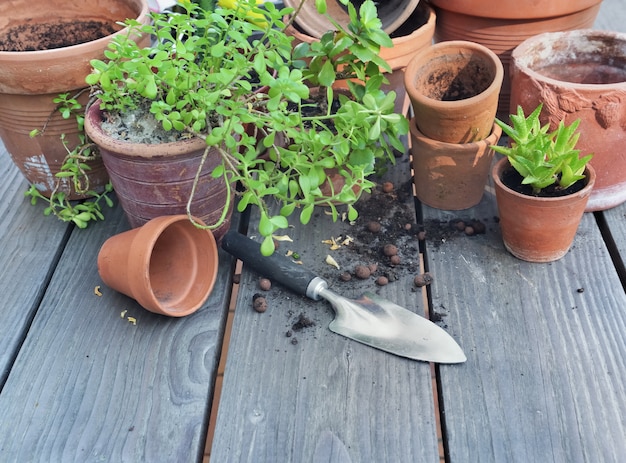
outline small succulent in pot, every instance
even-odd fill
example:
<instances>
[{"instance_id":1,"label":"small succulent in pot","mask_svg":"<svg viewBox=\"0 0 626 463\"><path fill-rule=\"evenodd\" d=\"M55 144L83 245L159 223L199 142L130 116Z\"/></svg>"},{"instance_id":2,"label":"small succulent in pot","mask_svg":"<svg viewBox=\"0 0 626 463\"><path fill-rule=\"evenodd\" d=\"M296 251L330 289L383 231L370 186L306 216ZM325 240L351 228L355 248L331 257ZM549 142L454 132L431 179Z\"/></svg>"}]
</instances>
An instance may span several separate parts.
<instances>
[{"instance_id":1,"label":"small succulent in pot","mask_svg":"<svg viewBox=\"0 0 626 463\"><path fill-rule=\"evenodd\" d=\"M494 151L506 155L511 165L519 174L523 178L522 185L530 185L532 195L545 194L545 190L552 186L553 195L558 195L574 185L578 181L585 178L584 172L587 164L594 155L590 154L580 158L580 150L575 149L580 134L576 132L581 120L576 120L567 127L562 120L554 131L549 132L549 124L541 125L539 117L543 106L541 103L529 116L525 117L522 107L518 105L517 114L511 115L512 127L497 119L496 122L511 139L511 146L492 146Z\"/></svg>"},{"instance_id":2,"label":"small succulent in pot","mask_svg":"<svg viewBox=\"0 0 626 463\"><path fill-rule=\"evenodd\" d=\"M92 86L102 111L120 113L145 106L166 131L185 137L202 138L207 147L200 165L216 150L222 160L212 175L224 179L229 185L241 185L239 211L250 205L259 206L263 254L271 254L274 249L272 234L288 226L287 217L298 211L301 223L307 224L316 205L328 206L336 220L338 203L347 205L349 218L357 218L355 203L363 191L369 191L374 184L368 178L378 160L394 161L393 150L404 149L399 137L408 132L408 121L394 111L395 93L382 91L384 61L377 56L381 43L387 43L371 0L365 0L358 11L349 3L352 21L349 26L324 39L325 43L294 52L282 18L292 12L269 3L260 8L255 0L239 0L233 9L217 7L212 11L206 11L193 4L183 3L183 13L154 14L151 26L129 21L131 32L155 36L152 46L142 49L126 35L113 41L104 61L92 61L94 71L86 80ZM313 115L307 112L311 85L326 86L324 111ZM336 78L353 77L359 81L348 83L349 96L339 96L339 107L333 111L335 95L332 85ZM338 172L345 179L341 189L322 190L330 170ZM302 67L302 57L321 63L312 70ZM280 204L279 213L272 212L271 203L275 198Z\"/></svg>"}]
</instances>

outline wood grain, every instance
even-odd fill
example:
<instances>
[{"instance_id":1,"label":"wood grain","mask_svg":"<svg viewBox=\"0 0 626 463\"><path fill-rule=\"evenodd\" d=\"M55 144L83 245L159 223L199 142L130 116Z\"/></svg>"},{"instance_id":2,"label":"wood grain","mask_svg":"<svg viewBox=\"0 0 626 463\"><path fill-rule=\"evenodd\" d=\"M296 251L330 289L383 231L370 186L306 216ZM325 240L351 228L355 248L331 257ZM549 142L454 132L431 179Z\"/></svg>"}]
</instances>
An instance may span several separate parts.
<instances>
[{"instance_id":1,"label":"wood grain","mask_svg":"<svg viewBox=\"0 0 626 463\"><path fill-rule=\"evenodd\" d=\"M220 254L220 272L213 292L200 311L181 319L168 318L147 312L131 299L101 285L101 298L94 294L94 288L102 284L97 273L96 259L99 248L106 238L129 228L119 206L106 220L85 230L74 230L65 248L10 375L0 395L3 418L0 424L0 445L3 461L111 461L128 462L147 461L170 462L199 461L203 453L214 383L221 346L232 275L232 260L228 255ZM136 325L129 322L128 316L136 318ZM37 241L46 241L41 232Z\"/></svg>"}]
</instances>

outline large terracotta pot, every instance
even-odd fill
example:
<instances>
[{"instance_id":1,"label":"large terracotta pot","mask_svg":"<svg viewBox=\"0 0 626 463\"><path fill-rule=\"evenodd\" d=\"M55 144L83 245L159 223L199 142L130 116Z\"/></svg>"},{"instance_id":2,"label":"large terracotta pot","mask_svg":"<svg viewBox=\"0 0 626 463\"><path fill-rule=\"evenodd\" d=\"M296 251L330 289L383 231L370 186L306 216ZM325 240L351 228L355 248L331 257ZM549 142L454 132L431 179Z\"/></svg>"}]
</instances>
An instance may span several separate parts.
<instances>
[{"instance_id":1,"label":"large terracotta pot","mask_svg":"<svg viewBox=\"0 0 626 463\"><path fill-rule=\"evenodd\" d=\"M394 46L390 48L384 47L381 48L379 56L387 61L393 71L405 68L412 57L420 50L431 45L434 36L436 19L434 9L429 6L425 3L420 3L411 15L395 32L390 35ZM311 43L319 39L304 32L297 24L289 24L285 31L289 35L294 36L294 47L300 43ZM285 22L289 22L288 17Z\"/></svg>"},{"instance_id":2,"label":"large terracotta pot","mask_svg":"<svg viewBox=\"0 0 626 463\"><path fill-rule=\"evenodd\" d=\"M441 43L423 49L412 58L405 71L404 81L406 90L412 104L417 126L422 133L430 138L448 143L468 143L487 138L491 133L496 114L499 93L503 78L503 67L497 56L489 49L479 44L463 41L452 41Z\"/></svg>"},{"instance_id":3,"label":"large terracotta pot","mask_svg":"<svg viewBox=\"0 0 626 463\"><path fill-rule=\"evenodd\" d=\"M186 316L198 310L207 299L217 278L218 262L218 252L215 239L209 231L194 226L185 215L156 217L141 227L127 231L109 238L101 247L98 257L98 272L106 285L134 299L143 307L152 312L175 317Z\"/></svg>"},{"instance_id":4,"label":"large terracotta pot","mask_svg":"<svg viewBox=\"0 0 626 463\"><path fill-rule=\"evenodd\" d=\"M376 3L378 15L381 21L383 30L388 33L392 33L405 22L418 5L419 0L384 0L386 1ZM304 2L299 10L295 19L303 31L315 37L320 37L329 30L334 30L334 26L325 16L318 13L316 6L316 0L304 0ZM345 27L349 22L349 16L346 8L337 0L327 0L327 13L337 22ZM302 0L284 0L284 5L298 10ZM359 2L355 2L358 10Z\"/></svg>"},{"instance_id":5,"label":"large terracotta pot","mask_svg":"<svg viewBox=\"0 0 626 463\"><path fill-rule=\"evenodd\" d=\"M64 0L13 0L0 3L0 136L13 160L30 183L35 185L42 194L50 196L57 182L56 176L68 152L61 140L61 134L65 134L67 146L70 150L79 144L77 122L72 118L65 120L56 109L57 104L52 101L61 93L76 94L86 86L85 78L91 70L90 59L104 59L104 52L113 35L126 33L116 22L131 18L144 22L148 21L146 0L112 0L106 3L99 0L85 0L78 2L68 2ZM51 31L54 39L61 34L53 31L55 27L66 29L83 21L105 25L102 30L119 31L97 39L60 48L40 49L29 51L17 51L23 48L30 50L32 42L45 34L33 34L22 42L20 30L30 31L39 26ZM101 161L90 162L91 169L88 176L91 190L102 190L108 179ZM60 187L74 199L83 196L75 194L69 183L62 183ZM43 134L33 138L29 135L32 130L46 128ZM86 103L88 94L84 94L80 101ZM32 45L38 49L45 45ZM143 37L146 44L150 37Z\"/></svg>"},{"instance_id":6,"label":"large terracotta pot","mask_svg":"<svg viewBox=\"0 0 626 463\"><path fill-rule=\"evenodd\" d=\"M543 124L549 122L553 131L562 119L567 124L581 118L579 129L580 136L577 146L583 154L594 153L592 164L596 171L597 179L587 206L588 211L604 210L626 201L626 158L623 154L626 143L626 34L622 33L587 30L540 34L524 41L512 52L511 75L512 87L510 112L515 113L519 104L529 114L543 101L543 109L540 117Z\"/></svg>"},{"instance_id":7,"label":"large terracotta pot","mask_svg":"<svg viewBox=\"0 0 626 463\"><path fill-rule=\"evenodd\" d=\"M97 144L114 188L131 226L138 227L158 216L186 214L187 204L192 194L192 188L206 144L203 140L196 138L176 142L156 144L134 143L117 140L105 132L102 127L103 114L96 103L88 108L85 120L85 131L92 141ZM234 201L228 199L228 186L222 177L216 179L212 177L211 173L221 160L220 154L216 152L209 155L202 169L197 188L191 202L191 214L209 225L218 222L223 213L227 217L222 225L212 231L218 242L228 229Z\"/></svg>"},{"instance_id":8,"label":"large terracotta pot","mask_svg":"<svg viewBox=\"0 0 626 463\"><path fill-rule=\"evenodd\" d=\"M510 80L508 74L511 51L520 43L528 38L541 33L571 30L592 27L600 7L601 0L545 0L527 1L507 0L492 2L477 0L429 0L435 7L437 18L435 37L436 42L451 40L467 40L485 45L497 54L503 63L505 70L505 76L500 95L498 114L499 119L507 119L509 110Z\"/></svg>"},{"instance_id":9,"label":"large terracotta pot","mask_svg":"<svg viewBox=\"0 0 626 463\"><path fill-rule=\"evenodd\" d=\"M420 201L429 206L445 210L460 210L472 207L480 202L486 185L494 153L490 146L497 144L502 132L501 128L493 123L491 136L476 142L464 144L452 144L430 139L418 130L414 119L410 121L412 163L416 195Z\"/></svg>"},{"instance_id":10,"label":"large terracotta pot","mask_svg":"<svg viewBox=\"0 0 626 463\"><path fill-rule=\"evenodd\" d=\"M593 167L589 166L585 169L586 185L582 190L570 195L558 197L540 197L521 194L506 186L502 181L502 174L507 169L512 168L506 157L499 160L494 166L492 171L499 214L499 222L505 247L510 253L522 260L533 262L548 262L560 259L567 253L573 242L576 232L592 190L596 176Z\"/></svg>"}]
</instances>

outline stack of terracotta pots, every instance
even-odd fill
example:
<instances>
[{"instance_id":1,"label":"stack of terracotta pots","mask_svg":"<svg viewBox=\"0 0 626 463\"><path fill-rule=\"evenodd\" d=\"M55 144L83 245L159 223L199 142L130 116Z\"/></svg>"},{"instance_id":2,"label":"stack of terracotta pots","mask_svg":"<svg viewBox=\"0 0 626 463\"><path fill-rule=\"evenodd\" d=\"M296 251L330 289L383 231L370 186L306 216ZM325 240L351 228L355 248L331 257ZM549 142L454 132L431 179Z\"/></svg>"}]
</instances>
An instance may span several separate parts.
<instances>
[{"instance_id":1,"label":"stack of terracotta pots","mask_svg":"<svg viewBox=\"0 0 626 463\"><path fill-rule=\"evenodd\" d=\"M421 202L432 207L448 210L459 210L474 206L480 202L487 180L493 154L490 146L497 144L502 131L494 122L504 73L502 64L496 55L486 47L472 42L460 41L452 41L438 44L423 50L414 56L405 70L405 87L412 105L414 116L411 121L411 147L416 195Z\"/></svg>"}]
</instances>

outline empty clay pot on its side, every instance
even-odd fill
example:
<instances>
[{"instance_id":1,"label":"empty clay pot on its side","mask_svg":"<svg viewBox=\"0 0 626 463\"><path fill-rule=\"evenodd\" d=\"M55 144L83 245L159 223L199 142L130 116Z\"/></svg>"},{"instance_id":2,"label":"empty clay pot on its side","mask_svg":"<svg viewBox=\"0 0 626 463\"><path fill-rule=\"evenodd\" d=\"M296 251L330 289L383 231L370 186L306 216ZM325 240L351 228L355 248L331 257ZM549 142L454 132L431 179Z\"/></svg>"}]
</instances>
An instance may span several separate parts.
<instances>
[{"instance_id":1,"label":"empty clay pot on its side","mask_svg":"<svg viewBox=\"0 0 626 463\"><path fill-rule=\"evenodd\" d=\"M494 153L490 146L497 144L502 132L500 127L493 124L490 136L477 142L462 144L451 144L432 139L421 133L412 118L410 125L412 162L416 194L419 200L428 206L444 210L461 210L475 206L481 201L491 165Z\"/></svg>"},{"instance_id":2,"label":"empty clay pot on its side","mask_svg":"<svg viewBox=\"0 0 626 463\"><path fill-rule=\"evenodd\" d=\"M491 134L497 110L499 92L502 84L504 73L502 64L496 55L486 47L475 43L463 41L451 41L442 43L423 49L412 58L405 71L404 84L413 108L418 129L429 138L447 143L463 144L485 139Z\"/></svg>"},{"instance_id":3,"label":"empty clay pot on its side","mask_svg":"<svg viewBox=\"0 0 626 463\"><path fill-rule=\"evenodd\" d=\"M156 217L142 226L116 235L108 239L101 248L98 257L98 270L104 284L134 299L143 307L152 312L173 317L182 317L197 311L207 299L214 285L218 270L218 252L216 242L211 232L194 226L186 215Z\"/></svg>"}]
</instances>

